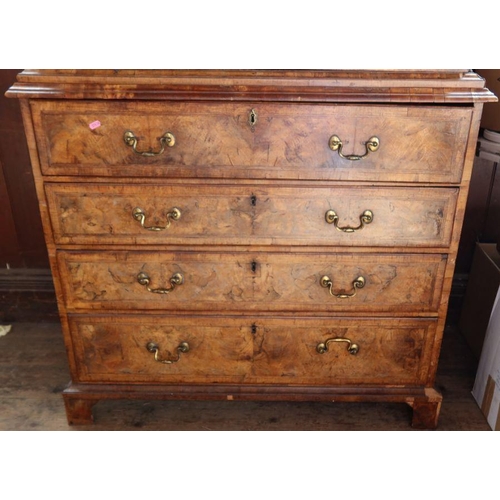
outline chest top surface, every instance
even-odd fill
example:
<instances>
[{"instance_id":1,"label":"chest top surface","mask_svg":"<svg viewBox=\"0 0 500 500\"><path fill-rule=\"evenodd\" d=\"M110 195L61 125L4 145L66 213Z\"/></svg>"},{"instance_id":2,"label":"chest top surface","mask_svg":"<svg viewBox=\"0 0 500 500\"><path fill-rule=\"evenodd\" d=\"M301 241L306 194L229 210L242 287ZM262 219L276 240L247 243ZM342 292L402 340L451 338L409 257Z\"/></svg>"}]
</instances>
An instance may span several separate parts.
<instances>
[{"instance_id":1,"label":"chest top surface","mask_svg":"<svg viewBox=\"0 0 500 500\"><path fill-rule=\"evenodd\" d=\"M222 99L309 102L369 102L392 103L466 103L496 101L494 94L484 87L485 79L469 70L241 70L36 70L27 69L19 74L16 82L7 92L7 97L66 99L114 99L177 100L181 99L204 100L217 100Z\"/></svg>"}]
</instances>

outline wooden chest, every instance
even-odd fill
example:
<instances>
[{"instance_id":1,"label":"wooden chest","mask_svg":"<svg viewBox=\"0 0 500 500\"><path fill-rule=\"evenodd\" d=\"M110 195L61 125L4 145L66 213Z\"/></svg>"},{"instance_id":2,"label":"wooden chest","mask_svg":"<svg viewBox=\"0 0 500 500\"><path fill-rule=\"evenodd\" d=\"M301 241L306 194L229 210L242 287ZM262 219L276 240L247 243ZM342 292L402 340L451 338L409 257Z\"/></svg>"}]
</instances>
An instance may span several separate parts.
<instances>
[{"instance_id":1,"label":"wooden chest","mask_svg":"<svg viewBox=\"0 0 500 500\"><path fill-rule=\"evenodd\" d=\"M433 388L483 103L495 99L478 76L465 70L431 71L155 71L25 70L6 95L20 98L72 377L64 396L69 423L79 424L92 422L92 405L105 398L352 401L387 401L408 403L413 409L413 426L431 428L437 425L442 396Z\"/></svg>"}]
</instances>

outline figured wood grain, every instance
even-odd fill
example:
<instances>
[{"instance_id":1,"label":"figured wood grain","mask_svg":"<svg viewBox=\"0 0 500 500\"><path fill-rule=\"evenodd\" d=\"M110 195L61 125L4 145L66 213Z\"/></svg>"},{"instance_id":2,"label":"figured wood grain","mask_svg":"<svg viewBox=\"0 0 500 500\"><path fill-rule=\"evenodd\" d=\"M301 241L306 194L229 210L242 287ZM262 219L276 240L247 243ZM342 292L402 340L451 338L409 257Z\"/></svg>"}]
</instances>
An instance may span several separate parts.
<instances>
[{"instance_id":1,"label":"figured wood grain","mask_svg":"<svg viewBox=\"0 0 500 500\"><path fill-rule=\"evenodd\" d=\"M60 391L66 388L69 377L61 329L57 323L27 323L17 322L12 333L1 338L0 361L0 430L5 431L31 431L126 430L143 431L258 430L365 431L369 430L410 431L410 408L401 401L426 397L419 387L363 387L313 386L273 385L262 386L246 384L235 392L235 384L206 384L193 387L180 384L157 384L146 387L142 384L73 384L64 393L66 399L89 401L103 399L93 408L94 420L87 421L92 427L80 428L68 425ZM456 327L448 327L444 335L443 352L438 371L437 383L445 396L439 420L439 430L469 431L474 430L489 431L489 426L470 392L477 367L477 362ZM234 400L228 401L227 395L232 395ZM25 349L29 344L29 356Z\"/></svg>"},{"instance_id":2,"label":"figured wood grain","mask_svg":"<svg viewBox=\"0 0 500 500\"><path fill-rule=\"evenodd\" d=\"M454 218L457 189L362 188L358 187L310 188L263 187L258 185L234 186L170 186L48 183L45 187L56 243L97 245L108 244L174 244L185 245L202 244L221 245L228 244L249 245L256 244L358 246L445 247L449 244ZM326 211L335 209L339 219L338 227L360 227L360 216L368 209L374 213L373 222L354 233L341 232L325 220ZM169 219L168 214L175 207L181 211L181 218L162 231L152 231L144 228L133 218L132 213L137 206L147 215L145 225L165 227Z\"/></svg>"},{"instance_id":3,"label":"figured wood grain","mask_svg":"<svg viewBox=\"0 0 500 500\"><path fill-rule=\"evenodd\" d=\"M190 317L166 316L144 318L136 316L76 316L69 317L72 336L79 360L79 382L183 383L306 384L330 385L421 384L425 380L436 320L355 319L323 318L305 319L245 317ZM348 354L345 343L330 344L328 352L320 355L316 349L318 343L337 337L349 338L360 346L357 355ZM173 359L177 357L176 347L182 342L188 342L190 351L182 354L177 362L170 364L158 363L146 347L150 341L159 345L159 359Z\"/></svg>"},{"instance_id":4,"label":"figured wood grain","mask_svg":"<svg viewBox=\"0 0 500 500\"><path fill-rule=\"evenodd\" d=\"M442 396L433 388L483 102L495 99L476 75L465 71L361 72L200 72L186 72L126 72L55 71L27 72L8 95L22 97L25 124L71 371L74 384L64 393L69 421L89 422L93 403L104 398L173 398L346 401L401 401L413 406L415 426L436 427ZM143 365L134 357L140 345L151 332L163 341L158 328L163 324L188 336L188 319L204 330L191 338L201 356L191 372L169 383L157 373L141 372ZM186 230L178 239L158 241L120 229L125 212L120 203L146 185L155 187L150 196L141 195L155 221L165 217L164 194L197 201L199 213L190 210L170 228ZM316 325L322 328L328 321L328 333L356 336L365 356L361 367L337 360L338 343L326 355L337 361L316 367L307 343L314 346ZM324 199L339 216L339 225L357 224L363 201L375 204L375 221L357 234L334 234L332 244L317 233L324 221L313 218ZM157 157L140 157L123 143L123 132L129 128L139 137L138 150L158 150L158 138L168 130L176 136L176 144ZM332 134L342 138L344 154L364 154L367 138L377 135L381 148L358 161L343 159L327 145ZM167 287L174 272L182 272L186 280L168 295L153 294L136 281L139 270L150 274L152 288ZM334 298L318 281L324 274L332 278L334 293L352 293L352 280L364 275L367 284L349 299ZM215 383L201 380L215 360ZM211 224L210 202L214 201L221 221ZM181 222L189 221L198 237L193 239ZM259 116L256 124L247 122L252 108ZM315 222L296 227L306 213ZM92 131L88 125L97 120L102 124ZM378 221L390 221L385 232ZM195 352L183 353L179 364Z\"/></svg>"},{"instance_id":5,"label":"figured wood grain","mask_svg":"<svg viewBox=\"0 0 500 500\"><path fill-rule=\"evenodd\" d=\"M277 253L253 252L249 249L245 252L124 252L59 252L58 257L67 308L71 310L92 309L121 309L204 310L320 311L388 313L434 315L438 308L446 258L442 255L327 253ZM168 288L170 278L176 273L183 274L184 282L167 295L149 292L136 279L140 272L146 272L151 279L150 288ZM361 275L366 279L365 287L358 290L355 297L344 299L334 297L319 282L325 274L333 280L333 293L353 293L352 282Z\"/></svg>"},{"instance_id":6,"label":"figured wood grain","mask_svg":"<svg viewBox=\"0 0 500 500\"><path fill-rule=\"evenodd\" d=\"M64 102L34 101L32 107L42 170L45 175L133 176L235 178L353 180L427 182L459 182L471 114L471 108L431 107L312 105L213 103ZM176 143L159 156L145 157L135 153L123 141L124 132L131 130L138 139L138 151L160 151L159 140L167 131L175 135ZM380 148L358 162L344 159L329 148L329 138L335 134L344 142L343 153L363 155L366 151L365 144L373 135L380 139ZM259 118L255 126L249 125L249 113L254 108ZM89 125L98 119L102 126L91 130Z\"/></svg>"}]
</instances>

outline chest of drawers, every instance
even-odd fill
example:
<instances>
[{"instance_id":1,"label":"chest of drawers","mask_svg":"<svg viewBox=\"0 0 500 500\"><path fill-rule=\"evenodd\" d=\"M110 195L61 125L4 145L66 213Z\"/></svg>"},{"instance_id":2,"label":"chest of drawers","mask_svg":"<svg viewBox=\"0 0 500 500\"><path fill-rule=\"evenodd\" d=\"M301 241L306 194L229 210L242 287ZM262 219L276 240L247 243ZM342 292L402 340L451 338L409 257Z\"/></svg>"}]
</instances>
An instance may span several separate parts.
<instances>
[{"instance_id":1,"label":"chest of drawers","mask_svg":"<svg viewBox=\"0 0 500 500\"><path fill-rule=\"evenodd\" d=\"M93 405L103 399L184 399L350 401L388 401L406 403L413 407L414 427L436 427L442 398L433 386L483 103L495 99L478 76L468 71L390 71L370 72L320 71L25 71L7 95L20 98L72 378L63 395L70 424L91 423Z\"/></svg>"}]
</instances>

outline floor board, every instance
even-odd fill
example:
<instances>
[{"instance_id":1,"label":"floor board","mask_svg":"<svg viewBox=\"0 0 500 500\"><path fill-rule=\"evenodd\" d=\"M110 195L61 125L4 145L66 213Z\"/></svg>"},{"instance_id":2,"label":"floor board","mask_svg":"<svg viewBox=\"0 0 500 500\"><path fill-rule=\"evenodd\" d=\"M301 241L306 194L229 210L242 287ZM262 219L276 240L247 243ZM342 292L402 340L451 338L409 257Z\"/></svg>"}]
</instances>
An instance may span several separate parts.
<instances>
[{"instance_id":1,"label":"floor board","mask_svg":"<svg viewBox=\"0 0 500 500\"><path fill-rule=\"evenodd\" d=\"M166 430L171 431L360 431L410 431L411 410L406 404L360 403L249 402L207 401L101 401L94 408L94 426L71 426L67 424L61 392L70 380L60 326L55 323L13 323L11 332L0 338L0 430L21 431L31 430L60 431ZM445 333L437 380L437 386L444 396L438 431L468 431L491 430L471 394L477 363L464 339L455 327L448 327Z\"/></svg>"}]
</instances>

